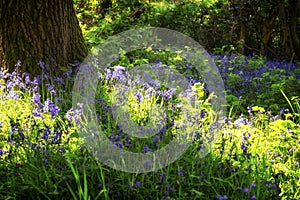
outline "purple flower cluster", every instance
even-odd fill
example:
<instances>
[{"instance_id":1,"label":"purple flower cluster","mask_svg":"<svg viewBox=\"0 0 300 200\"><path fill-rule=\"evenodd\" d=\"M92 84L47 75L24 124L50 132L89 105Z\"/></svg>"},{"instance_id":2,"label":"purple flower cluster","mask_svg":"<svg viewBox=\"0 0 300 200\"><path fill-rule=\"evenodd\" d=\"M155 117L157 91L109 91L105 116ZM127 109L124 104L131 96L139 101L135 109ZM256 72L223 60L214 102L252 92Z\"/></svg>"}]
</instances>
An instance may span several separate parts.
<instances>
[{"instance_id":1,"label":"purple flower cluster","mask_svg":"<svg viewBox=\"0 0 300 200\"><path fill-rule=\"evenodd\" d=\"M298 95L300 91L295 88L299 88L300 84L299 63L287 61L265 60L253 57L243 57L232 54L228 55L224 55L218 55L214 56L221 75L224 81L227 93L238 97L242 97L243 101L241 101L243 107L253 104L263 106L261 107L269 108L274 111L279 111L277 110L283 107L288 107L287 103L284 99L276 97L281 97L280 88L292 96ZM269 98L271 96L274 98Z\"/></svg>"},{"instance_id":2,"label":"purple flower cluster","mask_svg":"<svg viewBox=\"0 0 300 200\"><path fill-rule=\"evenodd\" d=\"M31 107L31 113L23 113L26 115L21 115L10 117L10 121L6 143L9 145L7 150L0 149L0 160L2 155L7 154L11 157L18 156L18 152L33 150L34 156L46 165L50 162L49 157L53 154L63 154L67 152L68 146L70 139L71 130L75 128L71 122L75 122L81 110L75 110L75 114L72 114L72 109L68 112L66 117L59 115L61 108L57 103L62 97L57 95L61 95L64 91L58 91L57 88L64 88L66 78L51 77L49 73L49 66L42 62L38 62L43 72L41 75L36 77L31 80L29 73L18 74L18 68L22 63L18 63L15 71L11 73L6 73L2 68L0 71L0 81L1 97L6 101L14 100L27 102L26 106ZM44 121L48 114L53 121L49 122ZM72 71L70 70L63 75L68 77ZM60 126L65 122L67 122L64 126ZM55 99L56 103L52 100Z\"/></svg>"},{"instance_id":3,"label":"purple flower cluster","mask_svg":"<svg viewBox=\"0 0 300 200\"><path fill-rule=\"evenodd\" d=\"M0 89L5 90L5 95L1 98L17 100L22 100L23 96L18 90L26 91L32 95L32 113L28 113L27 120L31 122L26 124L24 119L14 118L10 120L8 135L6 143L10 144L10 149L4 150L0 145L0 157L7 155L12 156L21 148L33 150L35 158L39 159L43 165L48 167L53 164L53 155L59 155L64 154L70 150L68 145L71 137L70 130L76 128L72 126L79 122L84 104L78 104L76 108L64 110L58 102L63 102L58 94L61 94L56 84L61 85L66 84L65 79L51 77L47 72L49 66L40 61L39 65L43 71L42 75L31 80L28 74L24 73L21 77L16 73L8 74L0 70L0 78L5 79L5 84L0 83ZM179 184L181 188L180 191L185 191L189 192L191 187L207 188L216 175L218 180L224 178L235 181L237 177L244 175L241 166L233 167L228 159L233 158L234 161L238 161L246 163L254 157L249 152L249 146L254 133L250 132L240 138L241 142L235 143L238 145L236 149L230 149L230 155L226 157L227 148L226 143L232 139L232 133L227 133L230 138L224 136L220 145L220 153L227 162L223 162L216 157L211 160L211 156L200 161L193 161L196 166L200 162L199 167L192 171L184 161L180 161L179 168L167 172L153 173L151 178L158 186L154 187L160 189L160 198L167 199L173 196L177 197L176 191ZM272 194L271 198L277 198L281 192L279 181L284 177L279 174L274 174L272 181L267 181L261 184L258 180L247 185L239 185L240 187L229 192L223 190L218 188L215 193L210 193L210 198L221 199L231 199L233 194L237 194L244 197L253 200L258 198L256 190L259 188ZM255 83L258 91L262 86L259 81L254 81L250 72L240 70L238 65L229 60L236 57L218 57L221 61L221 69L228 74L234 74L239 76L232 76L233 79L242 80L246 82L234 87L229 84L228 89L237 95L245 94L240 85L246 89L251 84ZM137 92L133 95L139 102L143 102L146 98L156 95L172 105L172 99L175 95L177 89L164 87L157 79L138 82L145 93ZM113 177L117 174L118 178L114 178L108 179L106 183L98 181L96 186L100 190L106 187L109 194L117 199L125 198L128 196L122 196L122 192L116 183L120 178L119 174L114 171L104 170L105 178L109 177ZM121 128L117 126L110 129L109 140L118 148L129 148L134 147L133 140L130 135L123 132ZM174 119L169 119L168 123L160 130L158 134L151 138L152 142L139 146L144 154L158 149L169 129L174 127ZM143 176L143 179L135 179L129 184L128 195L131 197L146 198L151 199L153 194L143 190L148 187L147 176ZM107 81L125 81L128 75L125 67L117 66L113 69L107 69L106 74ZM250 120L241 115L238 119L232 122L231 119L225 119L227 125L231 125L235 128L240 128L244 125L253 125L252 119L251 106L249 108ZM104 116L111 112L111 108L105 103L105 99L99 98L98 103L102 105L102 113L98 115L100 122L107 123ZM199 142L199 148L203 146L201 142L202 134L199 132L195 132L195 141ZM265 76L268 70L264 67L255 69L257 74ZM219 165L217 170L207 169L206 161ZM270 63L266 65L270 68L274 68L281 63L273 62L273 65ZM45 119L45 115L51 116L51 122L42 121L41 119ZM200 110L199 114L201 118L206 116L205 110ZM250 165L245 173L251 173L254 168ZM67 169L59 164L55 169L60 170ZM47 96L39 92L46 88ZM189 81L193 84L199 80L192 79ZM196 184L192 183L192 178L197 178ZM64 75L68 76L73 72L70 70ZM173 104L171 109L172 113L176 108ZM251 64L249 60L242 65ZM63 129L60 123L55 122L65 123ZM242 150L242 153L238 154L238 150ZM237 173L232 180L233 173ZM233 81L225 78L227 82ZM84 152L82 147L80 152ZM282 110L283 115L286 111ZM300 141L297 141L300 146Z\"/></svg>"}]
</instances>

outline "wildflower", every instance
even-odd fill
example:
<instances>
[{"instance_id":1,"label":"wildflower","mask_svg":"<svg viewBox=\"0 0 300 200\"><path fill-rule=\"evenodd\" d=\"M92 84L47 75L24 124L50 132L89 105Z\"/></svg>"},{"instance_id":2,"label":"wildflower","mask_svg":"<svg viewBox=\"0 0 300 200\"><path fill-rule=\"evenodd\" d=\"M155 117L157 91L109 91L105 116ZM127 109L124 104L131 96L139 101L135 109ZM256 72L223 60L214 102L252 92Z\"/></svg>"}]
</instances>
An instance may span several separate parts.
<instances>
[{"instance_id":1,"label":"wildflower","mask_svg":"<svg viewBox=\"0 0 300 200\"><path fill-rule=\"evenodd\" d=\"M60 110L61 109L57 106L48 98L45 102L44 109L45 112L50 111L52 118L56 115L57 115Z\"/></svg>"},{"instance_id":2,"label":"wildflower","mask_svg":"<svg viewBox=\"0 0 300 200\"><path fill-rule=\"evenodd\" d=\"M234 121L234 124L236 128L241 127L239 126L250 125L250 121L246 118L243 117L243 115L240 115L238 119Z\"/></svg>"},{"instance_id":3,"label":"wildflower","mask_svg":"<svg viewBox=\"0 0 300 200\"><path fill-rule=\"evenodd\" d=\"M14 90L10 90L6 97L6 98L16 100L19 98L20 94L16 93Z\"/></svg>"},{"instance_id":4,"label":"wildflower","mask_svg":"<svg viewBox=\"0 0 300 200\"><path fill-rule=\"evenodd\" d=\"M6 84L6 86L8 90L12 89L13 85L13 82L12 81L8 81Z\"/></svg>"},{"instance_id":5,"label":"wildflower","mask_svg":"<svg viewBox=\"0 0 300 200\"><path fill-rule=\"evenodd\" d=\"M20 67L21 65L21 61L19 60L18 59L17 64L15 64L16 67Z\"/></svg>"},{"instance_id":6,"label":"wildflower","mask_svg":"<svg viewBox=\"0 0 300 200\"><path fill-rule=\"evenodd\" d=\"M205 110L202 109L200 112L201 119L202 118L204 118L206 113L205 114Z\"/></svg>"},{"instance_id":7,"label":"wildflower","mask_svg":"<svg viewBox=\"0 0 300 200\"><path fill-rule=\"evenodd\" d=\"M151 80L150 85L151 86L154 88L155 88L156 91L160 86L160 82L157 80Z\"/></svg>"},{"instance_id":8,"label":"wildflower","mask_svg":"<svg viewBox=\"0 0 300 200\"><path fill-rule=\"evenodd\" d=\"M146 143L143 147L143 149L142 153L153 152L153 150L149 148L147 144Z\"/></svg>"},{"instance_id":9,"label":"wildflower","mask_svg":"<svg viewBox=\"0 0 300 200\"><path fill-rule=\"evenodd\" d=\"M236 153L234 153L233 157L235 161L238 161L238 158Z\"/></svg>"},{"instance_id":10,"label":"wildflower","mask_svg":"<svg viewBox=\"0 0 300 200\"><path fill-rule=\"evenodd\" d=\"M254 195L253 194L250 198L250 200L256 200L256 196Z\"/></svg>"},{"instance_id":11,"label":"wildflower","mask_svg":"<svg viewBox=\"0 0 300 200\"><path fill-rule=\"evenodd\" d=\"M165 186L166 191L170 191L173 192L174 190L173 186L172 188L169 184Z\"/></svg>"},{"instance_id":12,"label":"wildflower","mask_svg":"<svg viewBox=\"0 0 300 200\"><path fill-rule=\"evenodd\" d=\"M271 181L265 181L264 180L263 185L270 185L271 183Z\"/></svg>"},{"instance_id":13,"label":"wildflower","mask_svg":"<svg viewBox=\"0 0 300 200\"><path fill-rule=\"evenodd\" d=\"M37 93L34 93L33 98L34 103L40 106L41 106L41 104L40 99L41 95Z\"/></svg>"},{"instance_id":14,"label":"wildflower","mask_svg":"<svg viewBox=\"0 0 300 200\"><path fill-rule=\"evenodd\" d=\"M201 172L201 176L200 181L203 182L205 177L205 173L203 172Z\"/></svg>"},{"instance_id":15,"label":"wildflower","mask_svg":"<svg viewBox=\"0 0 300 200\"><path fill-rule=\"evenodd\" d=\"M136 92L134 95L135 99L137 99L139 103L142 102L143 102L143 96L140 92Z\"/></svg>"},{"instance_id":16,"label":"wildflower","mask_svg":"<svg viewBox=\"0 0 300 200\"><path fill-rule=\"evenodd\" d=\"M48 160L46 158L42 158L43 163L46 165L48 164Z\"/></svg>"},{"instance_id":17,"label":"wildflower","mask_svg":"<svg viewBox=\"0 0 300 200\"><path fill-rule=\"evenodd\" d=\"M60 148L59 151L59 153L63 153L62 154L66 153L66 152L65 148Z\"/></svg>"},{"instance_id":18,"label":"wildflower","mask_svg":"<svg viewBox=\"0 0 300 200\"><path fill-rule=\"evenodd\" d=\"M9 152L8 151L0 148L0 157L5 154Z\"/></svg>"},{"instance_id":19,"label":"wildflower","mask_svg":"<svg viewBox=\"0 0 300 200\"><path fill-rule=\"evenodd\" d=\"M39 61L38 64L42 70L43 69L45 68L45 63L43 61Z\"/></svg>"},{"instance_id":20,"label":"wildflower","mask_svg":"<svg viewBox=\"0 0 300 200\"><path fill-rule=\"evenodd\" d=\"M157 143L159 139L159 136L156 135L153 139L153 144L156 149L158 148L158 143Z\"/></svg>"},{"instance_id":21,"label":"wildflower","mask_svg":"<svg viewBox=\"0 0 300 200\"><path fill-rule=\"evenodd\" d=\"M120 141L116 142L115 141L115 145L119 148L122 148L123 147L123 143Z\"/></svg>"},{"instance_id":22,"label":"wildflower","mask_svg":"<svg viewBox=\"0 0 300 200\"><path fill-rule=\"evenodd\" d=\"M271 189L272 189L276 190L278 188L276 183L275 183L270 187L268 188Z\"/></svg>"},{"instance_id":23,"label":"wildflower","mask_svg":"<svg viewBox=\"0 0 300 200\"><path fill-rule=\"evenodd\" d=\"M48 89L49 92L55 95L56 95L56 91L54 86L48 83L46 85Z\"/></svg>"},{"instance_id":24,"label":"wildflower","mask_svg":"<svg viewBox=\"0 0 300 200\"><path fill-rule=\"evenodd\" d=\"M142 183L139 181L138 181L134 183L134 187L139 188L137 187L142 187Z\"/></svg>"},{"instance_id":25,"label":"wildflower","mask_svg":"<svg viewBox=\"0 0 300 200\"><path fill-rule=\"evenodd\" d=\"M114 70L112 74L112 77L119 80L126 80L125 73L126 75L125 67L121 66L116 66L115 65Z\"/></svg>"},{"instance_id":26,"label":"wildflower","mask_svg":"<svg viewBox=\"0 0 300 200\"><path fill-rule=\"evenodd\" d=\"M250 185L250 187L255 187L256 185L253 181Z\"/></svg>"},{"instance_id":27,"label":"wildflower","mask_svg":"<svg viewBox=\"0 0 300 200\"><path fill-rule=\"evenodd\" d=\"M228 199L227 195L222 195L224 196L220 195L216 195L215 198L215 199L222 200L227 200Z\"/></svg>"},{"instance_id":28,"label":"wildflower","mask_svg":"<svg viewBox=\"0 0 300 200\"><path fill-rule=\"evenodd\" d=\"M45 124L46 131L45 129L44 133L41 138L45 140L49 139L50 135L50 127L46 125Z\"/></svg>"},{"instance_id":29,"label":"wildflower","mask_svg":"<svg viewBox=\"0 0 300 200\"><path fill-rule=\"evenodd\" d=\"M175 88L171 88L171 89L163 91L162 96L166 101L169 101L173 96L176 91L176 89Z\"/></svg>"},{"instance_id":30,"label":"wildflower","mask_svg":"<svg viewBox=\"0 0 300 200\"><path fill-rule=\"evenodd\" d=\"M161 185L164 181L166 177L166 173L162 173L160 176L159 183L161 183Z\"/></svg>"},{"instance_id":31,"label":"wildflower","mask_svg":"<svg viewBox=\"0 0 300 200\"><path fill-rule=\"evenodd\" d=\"M244 192L247 193L249 192L249 188L244 188Z\"/></svg>"},{"instance_id":32,"label":"wildflower","mask_svg":"<svg viewBox=\"0 0 300 200\"><path fill-rule=\"evenodd\" d=\"M182 171L183 167L181 166L180 166L178 174L181 178L182 176L183 178L184 174Z\"/></svg>"},{"instance_id":33,"label":"wildflower","mask_svg":"<svg viewBox=\"0 0 300 200\"><path fill-rule=\"evenodd\" d=\"M130 135L128 133L125 137L126 142L125 145L125 146L129 148L131 145Z\"/></svg>"},{"instance_id":34,"label":"wildflower","mask_svg":"<svg viewBox=\"0 0 300 200\"><path fill-rule=\"evenodd\" d=\"M164 135L166 133L167 127L165 125L159 132L160 135Z\"/></svg>"}]
</instances>

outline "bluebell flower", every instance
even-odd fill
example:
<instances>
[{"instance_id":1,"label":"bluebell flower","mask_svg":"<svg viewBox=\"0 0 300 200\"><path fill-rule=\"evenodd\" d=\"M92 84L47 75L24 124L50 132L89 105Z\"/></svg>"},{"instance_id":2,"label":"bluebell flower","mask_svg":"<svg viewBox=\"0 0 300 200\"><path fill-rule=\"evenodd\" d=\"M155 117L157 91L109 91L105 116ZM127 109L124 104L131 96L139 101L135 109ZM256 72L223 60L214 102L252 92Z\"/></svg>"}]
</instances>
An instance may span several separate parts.
<instances>
[{"instance_id":1,"label":"bluebell flower","mask_svg":"<svg viewBox=\"0 0 300 200\"><path fill-rule=\"evenodd\" d=\"M65 148L60 148L59 151L59 153L63 153L62 154L66 153L66 152Z\"/></svg>"},{"instance_id":2,"label":"bluebell flower","mask_svg":"<svg viewBox=\"0 0 300 200\"><path fill-rule=\"evenodd\" d=\"M158 148L158 144L159 136L156 135L153 139L153 142L154 148L158 149L156 148Z\"/></svg>"},{"instance_id":3,"label":"bluebell flower","mask_svg":"<svg viewBox=\"0 0 300 200\"><path fill-rule=\"evenodd\" d=\"M8 90L11 90L13 86L13 82L11 81L7 81L6 86Z\"/></svg>"},{"instance_id":4,"label":"bluebell flower","mask_svg":"<svg viewBox=\"0 0 300 200\"><path fill-rule=\"evenodd\" d=\"M200 112L200 117L203 118L204 118L206 113L204 112L206 111L202 109Z\"/></svg>"},{"instance_id":5,"label":"bluebell flower","mask_svg":"<svg viewBox=\"0 0 300 200\"><path fill-rule=\"evenodd\" d=\"M139 188L137 187L142 187L142 183L139 181L138 181L134 183L134 187Z\"/></svg>"},{"instance_id":6,"label":"bluebell flower","mask_svg":"<svg viewBox=\"0 0 300 200\"><path fill-rule=\"evenodd\" d=\"M150 82L150 86L152 86L156 91L160 86L160 82L157 80L151 80Z\"/></svg>"},{"instance_id":7,"label":"bluebell flower","mask_svg":"<svg viewBox=\"0 0 300 200\"><path fill-rule=\"evenodd\" d=\"M182 172L183 168L184 167L180 166L178 174L181 178L182 177L184 176L183 170Z\"/></svg>"},{"instance_id":8,"label":"bluebell flower","mask_svg":"<svg viewBox=\"0 0 300 200\"><path fill-rule=\"evenodd\" d=\"M221 200L227 200L228 199L227 195L222 195L224 196L221 195L217 195L213 197L216 199Z\"/></svg>"},{"instance_id":9,"label":"bluebell flower","mask_svg":"<svg viewBox=\"0 0 300 200\"><path fill-rule=\"evenodd\" d=\"M9 142L11 145L13 141L12 138L13 137L8 137L7 142Z\"/></svg>"},{"instance_id":10,"label":"bluebell flower","mask_svg":"<svg viewBox=\"0 0 300 200\"><path fill-rule=\"evenodd\" d=\"M32 112L33 116L37 117L41 117L42 119L42 115L37 111L34 111Z\"/></svg>"},{"instance_id":11,"label":"bluebell flower","mask_svg":"<svg viewBox=\"0 0 300 200\"><path fill-rule=\"evenodd\" d=\"M21 61L19 59L15 65L15 67L20 67L21 65Z\"/></svg>"},{"instance_id":12,"label":"bluebell flower","mask_svg":"<svg viewBox=\"0 0 300 200\"><path fill-rule=\"evenodd\" d=\"M46 165L48 164L48 160L46 158L42 158L43 163Z\"/></svg>"},{"instance_id":13,"label":"bluebell flower","mask_svg":"<svg viewBox=\"0 0 300 200\"><path fill-rule=\"evenodd\" d=\"M166 178L166 173L162 173L160 176L159 183L162 183L160 184L164 183L164 181Z\"/></svg>"},{"instance_id":14,"label":"bluebell flower","mask_svg":"<svg viewBox=\"0 0 300 200\"><path fill-rule=\"evenodd\" d=\"M112 78L114 78L118 80L126 80L126 73L127 75L125 67L121 66L116 66L115 65L114 70L112 74Z\"/></svg>"},{"instance_id":15,"label":"bluebell flower","mask_svg":"<svg viewBox=\"0 0 300 200\"><path fill-rule=\"evenodd\" d=\"M201 176L200 181L203 182L205 178L205 173L203 172L201 172Z\"/></svg>"},{"instance_id":16,"label":"bluebell flower","mask_svg":"<svg viewBox=\"0 0 300 200\"><path fill-rule=\"evenodd\" d=\"M110 80L112 77L113 71L111 69L107 68L106 71L106 80Z\"/></svg>"},{"instance_id":17,"label":"bluebell flower","mask_svg":"<svg viewBox=\"0 0 300 200\"><path fill-rule=\"evenodd\" d=\"M44 132L41 138L45 140L49 139L51 131L50 132L50 127L46 125L44 125L46 129L45 131L44 129Z\"/></svg>"},{"instance_id":18,"label":"bluebell flower","mask_svg":"<svg viewBox=\"0 0 300 200\"><path fill-rule=\"evenodd\" d=\"M118 148L122 148L123 147L123 143L120 141L118 141L114 143Z\"/></svg>"},{"instance_id":19,"label":"bluebell flower","mask_svg":"<svg viewBox=\"0 0 300 200\"><path fill-rule=\"evenodd\" d=\"M49 92L55 95L56 95L56 91L54 86L48 83L46 83L47 88Z\"/></svg>"},{"instance_id":20,"label":"bluebell flower","mask_svg":"<svg viewBox=\"0 0 300 200\"><path fill-rule=\"evenodd\" d=\"M40 101L40 98L42 96L38 93L34 93L33 96L33 102L38 105L40 105L38 106L42 105Z\"/></svg>"},{"instance_id":21,"label":"bluebell flower","mask_svg":"<svg viewBox=\"0 0 300 200\"><path fill-rule=\"evenodd\" d=\"M142 153L153 152L153 150L149 148L147 144L144 144Z\"/></svg>"},{"instance_id":22,"label":"bluebell flower","mask_svg":"<svg viewBox=\"0 0 300 200\"><path fill-rule=\"evenodd\" d=\"M134 92L134 96L137 101L138 99L139 104L141 102L143 102L143 96L139 91L135 93Z\"/></svg>"},{"instance_id":23,"label":"bluebell flower","mask_svg":"<svg viewBox=\"0 0 300 200\"><path fill-rule=\"evenodd\" d=\"M5 79L6 78L6 74L4 73L4 69L2 67L0 70L0 79Z\"/></svg>"},{"instance_id":24,"label":"bluebell flower","mask_svg":"<svg viewBox=\"0 0 300 200\"><path fill-rule=\"evenodd\" d=\"M9 152L8 151L1 148L0 149L0 157L5 154Z\"/></svg>"},{"instance_id":25,"label":"bluebell flower","mask_svg":"<svg viewBox=\"0 0 300 200\"><path fill-rule=\"evenodd\" d=\"M45 63L43 61L39 61L38 63L39 67L43 70L45 69Z\"/></svg>"},{"instance_id":26,"label":"bluebell flower","mask_svg":"<svg viewBox=\"0 0 300 200\"><path fill-rule=\"evenodd\" d=\"M253 181L250 185L250 187L255 187L256 185Z\"/></svg>"},{"instance_id":27,"label":"bluebell flower","mask_svg":"<svg viewBox=\"0 0 300 200\"><path fill-rule=\"evenodd\" d=\"M20 99L19 98L20 94L15 92L14 90L10 90L8 94L7 93L6 98L16 100Z\"/></svg>"},{"instance_id":28,"label":"bluebell flower","mask_svg":"<svg viewBox=\"0 0 300 200\"><path fill-rule=\"evenodd\" d=\"M163 91L162 96L166 101L168 101L172 98L176 91L176 89L175 88L171 88L171 89Z\"/></svg>"},{"instance_id":29,"label":"bluebell flower","mask_svg":"<svg viewBox=\"0 0 300 200\"><path fill-rule=\"evenodd\" d=\"M274 189L274 190L278 189L278 187L276 183L274 183L270 188L270 189Z\"/></svg>"}]
</instances>

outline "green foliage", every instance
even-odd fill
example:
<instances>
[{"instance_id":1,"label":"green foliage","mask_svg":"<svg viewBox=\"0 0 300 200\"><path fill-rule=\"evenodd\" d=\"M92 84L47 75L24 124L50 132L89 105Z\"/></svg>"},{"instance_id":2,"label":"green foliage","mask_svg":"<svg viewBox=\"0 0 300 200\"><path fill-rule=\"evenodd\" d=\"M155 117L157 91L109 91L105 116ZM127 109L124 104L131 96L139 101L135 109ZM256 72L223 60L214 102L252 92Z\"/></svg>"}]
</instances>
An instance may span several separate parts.
<instances>
[{"instance_id":1,"label":"green foliage","mask_svg":"<svg viewBox=\"0 0 300 200\"><path fill-rule=\"evenodd\" d=\"M71 97L70 91L64 90L67 86L60 87L44 78L37 91L21 89L20 86L12 86L13 90L8 89L10 82L1 79L0 105L0 196L4 199L165 199L233 199L300 199L300 173L300 104L299 94L295 85L299 85L298 70L290 70L294 65L285 66L285 62L267 61L259 57L250 58L228 54L236 51L235 45L229 45L233 39L226 23L217 23L225 16L224 1L182 1L175 3L171 1L113 1L113 7L103 16L99 14L100 1L74 1L85 37L90 49L110 36L135 27L162 26L186 33L211 48L215 47L214 43L224 47L215 49L220 55L226 53L225 57L215 60L224 77L227 93L228 113L221 130L215 134L215 141L210 147L210 153L203 157L199 157L199 150L204 147L201 135L205 136L211 125L211 117L215 114L210 104L213 94L207 94L204 83L196 82L190 86L196 98L193 106L185 108L193 114L198 114L202 112L203 116L193 128L196 135L195 141L179 159L163 169L143 174L126 173L109 168L97 160L82 143L74 120L68 118L77 112L70 107ZM121 135L117 144L122 144L123 149L134 152L156 150L165 146L176 136L176 129L170 124L185 120L180 103L187 100L176 94L169 99L155 94L148 96L144 86L137 87L128 93L128 100L122 109L128 112L131 119L135 124L144 125L150 124L157 119L151 115L151 109L165 110L168 118L161 141L154 143L155 137L147 138L132 138L120 130L116 121L111 112L111 108L120 96L116 87L117 78L100 80L95 97L96 102L96 112L101 127L110 138ZM180 52L174 53L167 50L159 50L149 47L145 49L122 54L119 59L111 64L111 71L123 66L127 69L148 64L171 68L193 79L201 79L193 69L187 70L188 63ZM56 95L46 87L55 85L56 91L63 99L57 103L61 109L55 116L45 102L48 98L54 102ZM139 17L127 17L138 9L145 9ZM225 39L217 36L216 29L222 29ZM171 89L162 84L157 90L161 92ZM61 132L60 144L54 142L58 132ZM285 105L291 112L285 109L280 112L277 107ZM36 93L41 92L40 102L36 103Z\"/></svg>"}]
</instances>

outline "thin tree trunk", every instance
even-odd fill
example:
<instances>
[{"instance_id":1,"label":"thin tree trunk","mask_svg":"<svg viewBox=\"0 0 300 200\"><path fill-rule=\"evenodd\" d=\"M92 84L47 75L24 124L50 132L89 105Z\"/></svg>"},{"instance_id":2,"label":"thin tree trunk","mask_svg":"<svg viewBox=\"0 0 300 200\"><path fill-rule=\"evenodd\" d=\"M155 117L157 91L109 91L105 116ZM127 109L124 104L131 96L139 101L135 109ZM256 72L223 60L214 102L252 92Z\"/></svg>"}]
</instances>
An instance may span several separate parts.
<instances>
[{"instance_id":1,"label":"thin tree trunk","mask_svg":"<svg viewBox=\"0 0 300 200\"><path fill-rule=\"evenodd\" d=\"M239 46L238 51L240 54L244 54L244 50L246 37L246 27L243 21L242 23L241 21L240 26L240 31L239 42Z\"/></svg>"},{"instance_id":2,"label":"thin tree trunk","mask_svg":"<svg viewBox=\"0 0 300 200\"><path fill-rule=\"evenodd\" d=\"M239 37L238 52L242 54L244 54L244 50L246 37L246 27L244 17L245 15L246 17L245 12L244 5L240 5L242 6L240 10L240 14L239 14L242 18L239 24L240 26L240 30L239 34L240 33Z\"/></svg>"},{"instance_id":3,"label":"thin tree trunk","mask_svg":"<svg viewBox=\"0 0 300 200\"><path fill-rule=\"evenodd\" d=\"M0 0L0 66L12 71L15 67L14 65L20 60L22 64L21 69L35 75L40 72L37 63L41 60L52 65L52 70L55 66L65 66L76 60L82 60L86 56L88 51L84 41L74 9L72 0L37 0L33 1L5 0ZM58 67L53 70L58 71Z\"/></svg>"},{"instance_id":4,"label":"thin tree trunk","mask_svg":"<svg viewBox=\"0 0 300 200\"><path fill-rule=\"evenodd\" d=\"M260 53L262 56L266 56L267 51L266 50L268 46L269 41L270 41L272 30L274 25L274 21L276 17L275 12L273 12L265 21L263 28L262 35L262 40L260 48Z\"/></svg>"},{"instance_id":5,"label":"thin tree trunk","mask_svg":"<svg viewBox=\"0 0 300 200\"><path fill-rule=\"evenodd\" d=\"M298 14L300 9L300 1L298 0L292 0L289 10L290 10L290 33L293 46L293 51L295 55L298 60L300 59L300 48L299 39L297 35Z\"/></svg>"},{"instance_id":6,"label":"thin tree trunk","mask_svg":"<svg viewBox=\"0 0 300 200\"><path fill-rule=\"evenodd\" d=\"M290 35L290 29L288 25L288 20L287 13L284 0L278 5L279 7L279 11L280 27L281 33L280 42L280 46L278 47L282 48L282 51L280 52L283 52L285 56L291 57L293 54L293 48Z\"/></svg>"}]
</instances>

